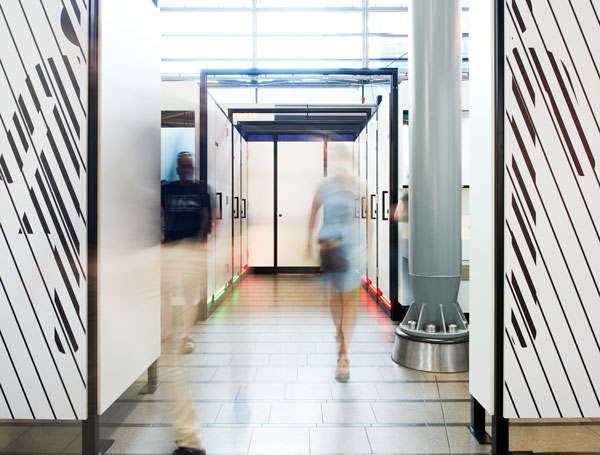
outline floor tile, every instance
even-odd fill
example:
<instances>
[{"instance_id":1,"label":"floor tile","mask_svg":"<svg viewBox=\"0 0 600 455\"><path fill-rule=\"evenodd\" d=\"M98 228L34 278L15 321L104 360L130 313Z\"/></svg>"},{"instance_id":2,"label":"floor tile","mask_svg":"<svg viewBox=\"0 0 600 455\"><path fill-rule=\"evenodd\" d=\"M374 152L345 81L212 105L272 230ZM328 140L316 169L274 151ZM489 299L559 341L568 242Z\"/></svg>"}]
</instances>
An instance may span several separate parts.
<instances>
[{"instance_id":1,"label":"floor tile","mask_svg":"<svg viewBox=\"0 0 600 455\"><path fill-rule=\"evenodd\" d=\"M386 453L403 454L426 453L432 453L441 454L450 453L447 436L444 427L374 427L366 429L373 452L382 454Z\"/></svg>"},{"instance_id":2,"label":"floor tile","mask_svg":"<svg viewBox=\"0 0 600 455\"><path fill-rule=\"evenodd\" d=\"M219 367L216 371L212 379L213 381L236 382L251 382L254 380L257 370L256 368L240 367Z\"/></svg>"},{"instance_id":3,"label":"floor tile","mask_svg":"<svg viewBox=\"0 0 600 455\"><path fill-rule=\"evenodd\" d=\"M249 448L252 435L252 428L235 427L225 428L209 427L202 430L201 435L203 442L208 454L214 454L223 453L230 454L247 453Z\"/></svg>"},{"instance_id":4,"label":"floor tile","mask_svg":"<svg viewBox=\"0 0 600 455\"><path fill-rule=\"evenodd\" d=\"M271 403L254 403L241 401L237 401L233 403L223 403L216 419L216 423L221 424L261 424L268 423L271 410Z\"/></svg>"},{"instance_id":5,"label":"floor tile","mask_svg":"<svg viewBox=\"0 0 600 455\"><path fill-rule=\"evenodd\" d=\"M378 399L379 397L377 390L372 383L348 383L332 383L331 388L334 401L335 400L369 400Z\"/></svg>"},{"instance_id":6,"label":"floor tile","mask_svg":"<svg viewBox=\"0 0 600 455\"><path fill-rule=\"evenodd\" d=\"M331 387L329 383L319 384L310 384L297 383L293 384L287 384L285 390L285 400L321 400L323 401L332 399Z\"/></svg>"},{"instance_id":7,"label":"floor tile","mask_svg":"<svg viewBox=\"0 0 600 455\"><path fill-rule=\"evenodd\" d=\"M280 400L284 399L285 388L285 384L270 384L267 383L263 384L246 384L242 385L238 396L238 400Z\"/></svg>"},{"instance_id":8,"label":"floor tile","mask_svg":"<svg viewBox=\"0 0 600 455\"><path fill-rule=\"evenodd\" d=\"M297 424L301 423L306 424L313 424L322 423L322 418L321 403L273 403L269 422L276 424Z\"/></svg>"},{"instance_id":9,"label":"floor tile","mask_svg":"<svg viewBox=\"0 0 600 455\"><path fill-rule=\"evenodd\" d=\"M11 443L24 433L30 429L26 426L18 426L0 425L0 451L2 450Z\"/></svg>"},{"instance_id":10,"label":"floor tile","mask_svg":"<svg viewBox=\"0 0 600 455\"><path fill-rule=\"evenodd\" d=\"M371 453L371 449L365 429L361 427L325 427L323 428L310 428L310 452L313 454L318 454L333 453L338 454Z\"/></svg>"},{"instance_id":11,"label":"floor tile","mask_svg":"<svg viewBox=\"0 0 600 455\"><path fill-rule=\"evenodd\" d=\"M260 454L286 454L290 453L299 454L305 454L309 452L309 428L293 428L279 427L277 428L255 428L253 434L251 443L249 453Z\"/></svg>"},{"instance_id":12,"label":"floor tile","mask_svg":"<svg viewBox=\"0 0 600 455\"><path fill-rule=\"evenodd\" d=\"M378 403L372 403L372 408L378 423L394 424L417 423L444 423L442 409L439 402L380 402Z\"/></svg>"},{"instance_id":13,"label":"floor tile","mask_svg":"<svg viewBox=\"0 0 600 455\"><path fill-rule=\"evenodd\" d=\"M59 453L65 450L81 433L81 428L78 426L70 427L33 427L15 438L2 449L6 452L34 454L35 453Z\"/></svg>"},{"instance_id":14,"label":"floor tile","mask_svg":"<svg viewBox=\"0 0 600 455\"><path fill-rule=\"evenodd\" d=\"M438 389L436 384L426 383L379 383L375 385L381 399L415 399L419 400L428 399L439 399Z\"/></svg>"},{"instance_id":15,"label":"floor tile","mask_svg":"<svg viewBox=\"0 0 600 455\"><path fill-rule=\"evenodd\" d=\"M466 425L459 427L448 427L448 436L452 453L467 453L471 454L484 453L490 453L491 446L486 444L479 444L474 438Z\"/></svg>"},{"instance_id":16,"label":"floor tile","mask_svg":"<svg viewBox=\"0 0 600 455\"><path fill-rule=\"evenodd\" d=\"M362 403L358 402L348 403L336 402L334 403L322 403L323 419L323 423L352 424L368 424L376 422L375 416L371 407L370 403Z\"/></svg>"}]
</instances>

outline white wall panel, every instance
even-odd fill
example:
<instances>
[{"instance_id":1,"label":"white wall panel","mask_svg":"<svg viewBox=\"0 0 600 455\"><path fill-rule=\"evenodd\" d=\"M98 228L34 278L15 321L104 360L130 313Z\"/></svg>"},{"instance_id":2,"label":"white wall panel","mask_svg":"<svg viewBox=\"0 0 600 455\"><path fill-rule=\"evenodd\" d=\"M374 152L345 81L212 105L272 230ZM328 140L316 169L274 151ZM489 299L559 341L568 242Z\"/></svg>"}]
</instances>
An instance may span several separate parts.
<instances>
[{"instance_id":1,"label":"white wall panel","mask_svg":"<svg viewBox=\"0 0 600 455\"><path fill-rule=\"evenodd\" d=\"M600 417L600 243L599 226L600 222L600 187L596 164L600 142L597 114L600 110L600 84L595 63L600 60L600 49L595 45L600 31L598 21L586 20L596 14L592 2L532 2L516 0L505 6L505 196L505 260L504 417Z\"/></svg>"},{"instance_id":2,"label":"white wall panel","mask_svg":"<svg viewBox=\"0 0 600 455\"><path fill-rule=\"evenodd\" d=\"M311 256L306 255L306 245L308 233L308 225L313 199L320 183L323 179L323 168L324 146L322 141L316 142L278 142L278 157L277 176L278 180L277 201L278 226L277 231L277 267L319 267L320 261L317 238L321 223L316 223L313 233Z\"/></svg>"},{"instance_id":3,"label":"white wall panel","mask_svg":"<svg viewBox=\"0 0 600 455\"><path fill-rule=\"evenodd\" d=\"M390 211L390 180L389 176L390 162L390 106L389 95L384 95L383 100L378 109L378 130L377 153L378 193L379 207L377 215L378 221L377 225L378 235L378 287L386 298L390 299L390 239L389 235L390 223L390 219L393 215Z\"/></svg>"},{"instance_id":4,"label":"white wall panel","mask_svg":"<svg viewBox=\"0 0 600 455\"><path fill-rule=\"evenodd\" d=\"M0 185L0 382L3 391L0 400L0 419L85 419L87 414L86 382L87 378L87 229L87 88L88 12L84 2L15 2L1 3L0 33Z\"/></svg>"},{"instance_id":5,"label":"white wall panel","mask_svg":"<svg viewBox=\"0 0 600 455\"><path fill-rule=\"evenodd\" d=\"M274 267L274 171L274 142L248 142L248 209L249 263L250 267Z\"/></svg>"},{"instance_id":6,"label":"white wall panel","mask_svg":"<svg viewBox=\"0 0 600 455\"><path fill-rule=\"evenodd\" d=\"M104 412L121 394L160 354L160 133L160 97L159 12L152 2L104 1L100 5L99 152L99 252L98 260L99 411Z\"/></svg>"},{"instance_id":7,"label":"white wall panel","mask_svg":"<svg viewBox=\"0 0 600 455\"><path fill-rule=\"evenodd\" d=\"M494 253L494 180L493 167L494 145L494 15L492 2L474 2L470 6L471 21L469 58L470 72L470 142L470 217L469 244L470 276L469 287L470 341L469 350L470 392L490 414L494 414L493 390L494 352L493 348L494 326Z\"/></svg>"}]
</instances>

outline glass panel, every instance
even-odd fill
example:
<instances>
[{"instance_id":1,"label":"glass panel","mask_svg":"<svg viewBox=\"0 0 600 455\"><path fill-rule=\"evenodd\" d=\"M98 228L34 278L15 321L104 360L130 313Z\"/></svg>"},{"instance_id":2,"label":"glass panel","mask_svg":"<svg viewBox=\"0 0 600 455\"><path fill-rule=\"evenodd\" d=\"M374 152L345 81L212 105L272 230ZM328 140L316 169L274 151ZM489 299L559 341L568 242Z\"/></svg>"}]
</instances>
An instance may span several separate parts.
<instances>
[{"instance_id":1,"label":"glass panel","mask_svg":"<svg viewBox=\"0 0 600 455\"><path fill-rule=\"evenodd\" d=\"M369 0L369 7L408 7L409 5L409 1L407 0Z\"/></svg>"},{"instance_id":2,"label":"glass panel","mask_svg":"<svg viewBox=\"0 0 600 455\"><path fill-rule=\"evenodd\" d=\"M303 0L300 2L298 0L257 0L257 7L261 8L270 7L274 7L279 8L283 7L290 8L297 8L300 3L302 7L355 7L359 8L362 7L362 0Z\"/></svg>"},{"instance_id":3,"label":"glass panel","mask_svg":"<svg viewBox=\"0 0 600 455\"><path fill-rule=\"evenodd\" d=\"M462 57L464 58L468 58L468 48L469 50L468 43L468 38L462 38Z\"/></svg>"},{"instance_id":4,"label":"glass panel","mask_svg":"<svg viewBox=\"0 0 600 455\"><path fill-rule=\"evenodd\" d=\"M408 38L395 37L389 38L387 37L371 36L369 38L369 58L391 58L408 57Z\"/></svg>"},{"instance_id":5,"label":"glass panel","mask_svg":"<svg viewBox=\"0 0 600 455\"><path fill-rule=\"evenodd\" d=\"M210 88L210 94L214 97L218 104L223 104L232 103L230 104L255 103L255 90L251 88L250 89L242 88Z\"/></svg>"},{"instance_id":6,"label":"glass panel","mask_svg":"<svg viewBox=\"0 0 600 455\"><path fill-rule=\"evenodd\" d=\"M469 31L469 12L464 10L461 14L461 29L463 33L468 33Z\"/></svg>"},{"instance_id":7,"label":"glass panel","mask_svg":"<svg viewBox=\"0 0 600 455\"><path fill-rule=\"evenodd\" d=\"M258 103L277 104L286 104L290 103L295 104L361 104L361 88L299 88L301 87L291 88L263 88L258 90Z\"/></svg>"},{"instance_id":8,"label":"glass panel","mask_svg":"<svg viewBox=\"0 0 600 455\"><path fill-rule=\"evenodd\" d=\"M215 7L224 8L232 8L237 7L252 8L252 0L159 0L161 8L166 7L196 7L211 8Z\"/></svg>"},{"instance_id":9,"label":"glass panel","mask_svg":"<svg viewBox=\"0 0 600 455\"><path fill-rule=\"evenodd\" d=\"M360 37L279 37L275 38L267 37L262 37L258 39L258 58L263 59L289 59L302 58L306 59L323 58L341 59L352 58L362 59L362 38Z\"/></svg>"},{"instance_id":10,"label":"glass panel","mask_svg":"<svg viewBox=\"0 0 600 455\"><path fill-rule=\"evenodd\" d=\"M403 73L407 73L408 69L408 61L395 60L391 61L387 60L369 60L369 68L379 69L380 68L397 68L401 76L403 76L402 72Z\"/></svg>"},{"instance_id":11,"label":"glass panel","mask_svg":"<svg viewBox=\"0 0 600 455\"><path fill-rule=\"evenodd\" d=\"M161 74L177 74L181 73L186 74L198 74L201 69L239 69L250 68L252 64L251 60L222 60L218 61L212 60L196 60L192 61L161 61Z\"/></svg>"},{"instance_id":12,"label":"glass panel","mask_svg":"<svg viewBox=\"0 0 600 455\"><path fill-rule=\"evenodd\" d=\"M258 16L258 34L325 34L348 33L362 33L362 16L360 12L302 12L298 11L280 12L269 12L259 11Z\"/></svg>"},{"instance_id":13,"label":"glass panel","mask_svg":"<svg viewBox=\"0 0 600 455\"><path fill-rule=\"evenodd\" d=\"M244 34L252 34L252 13L235 11L225 12L204 12L190 11L188 12L164 12L160 15L161 29L161 33L194 34L225 34L229 33Z\"/></svg>"},{"instance_id":14,"label":"glass panel","mask_svg":"<svg viewBox=\"0 0 600 455\"><path fill-rule=\"evenodd\" d=\"M257 64L258 68L284 68L307 69L330 68L358 68L362 67L362 59L346 60L334 60L328 59L326 60L259 60Z\"/></svg>"},{"instance_id":15,"label":"glass panel","mask_svg":"<svg viewBox=\"0 0 600 455\"><path fill-rule=\"evenodd\" d=\"M406 12L369 12L369 33L385 33L404 34L408 33L410 21L410 15Z\"/></svg>"},{"instance_id":16,"label":"glass panel","mask_svg":"<svg viewBox=\"0 0 600 455\"><path fill-rule=\"evenodd\" d=\"M250 37L246 38L232 37L163 37L161 40L161 58L176 58L181 59L189 58L206 59L251 58L252 54L252 40Z\"/></svg>"}]
</instances>

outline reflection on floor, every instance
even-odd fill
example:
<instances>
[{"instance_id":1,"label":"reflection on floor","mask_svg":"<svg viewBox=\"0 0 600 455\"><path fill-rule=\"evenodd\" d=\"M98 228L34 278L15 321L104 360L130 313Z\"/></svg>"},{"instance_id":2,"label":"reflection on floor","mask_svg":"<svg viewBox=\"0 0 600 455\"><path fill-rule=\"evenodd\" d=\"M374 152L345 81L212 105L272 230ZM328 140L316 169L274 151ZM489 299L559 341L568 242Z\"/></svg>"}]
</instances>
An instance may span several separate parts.
<instances>
[{"instance_id":1,"label":"reflection on floor","mask_svg":"<svg viewBox=\"0 0 600 455\"><path fill-rule=\"evenodd\" d=\"M197 350L184 358L195 402L204 422L202 435L208 454L305 454L310 453L363 454L488 453L491 446L480 446L472 438L467 428L469 417L468 374L436 375L401 368L390 360L395 326L362 289L356 292L353 304L358 307L357 325L350 349L351 379L347 384L334 381L336 354L335 331L328 308L328 295L315 277L287 276L248 276L206 322L195 327L193 336ZM170 454L173 448L169 411L170 391L168 379L172 358L164 354L160 360L161 385L154 395L138 395L143 383L141 377L102 417L102 437L114 439L110 454ZM568 451L600 451L600 423L591 421L573 421L567 426L532 426L521 422L512 428L512 450ZM76 425L43 424L33 427L0 422L0 453L81 453L80 428Z\"/></svg>"}]
</instances>

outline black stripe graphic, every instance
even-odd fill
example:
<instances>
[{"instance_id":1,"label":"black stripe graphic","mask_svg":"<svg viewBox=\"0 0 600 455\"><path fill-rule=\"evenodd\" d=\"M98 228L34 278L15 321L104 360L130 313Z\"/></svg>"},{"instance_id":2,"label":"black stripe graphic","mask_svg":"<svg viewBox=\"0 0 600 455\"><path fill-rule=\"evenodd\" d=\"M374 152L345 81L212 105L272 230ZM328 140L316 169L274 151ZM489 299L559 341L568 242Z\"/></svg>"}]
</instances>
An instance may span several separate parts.
<instances>
[{"instance_id":1,"label":"black stripe graphic","mask_svg":"<svg viewBox=\"0 0 600 455\"><path fill-rule=\"evenodd\" d=\"M48 225L42 212L37 198L33 189L31 188L29 192L31 199L43 229L44 233L46 234L50 234L50 230Z\"/></svg>"},{"instance_id":2,"label":"black stripe graphic","mask_svg":"<svg viewBox=\"0 0 600 455\"><path fill-rule=\"evenodd\" d=\"M11 132L7 132L7 138L8 140L16 160L19 167L21 170L23 167L23 163L16 145Z\"/></svg>"},{"instance_id":3,"label":"black stripe graphic","mask_svg":"<svg viewBox=\"0 0 600 455\"><path fill-rule=\"evenodd\" d=\"M512 161L512 168L522 193L525 199L530 212L534 223L536 223L536 211L534 207L533 208L533 203L530 197L515 159L513 156Z\"/></svg>"},{"instance_id":4,"label":"black stripe graphic","mask_svg":"<svg viewBox=\"0 0 600 455\"><path fill-rule=\"evenodd\" d=\"M4 176L6 179L7 183L13 183L13 181L11 175L7 166L4 158L3 155L0 155L0 167L2 168L2 172Z\"/></svg>"},{"instance_id":5,"label":"black stripe graphic","mask_svg":"<svg viewBox=\"0 0 600 455\"><path fill-rule=\"evenodd\" d=\"M46 398L46 399L54 418L56 419L56 414L53 407L47 391L42 379L28 343L25 335L20 324L12 303L5 286L3 281L0 276L0 284L3 290L19 332L24 345L27 351L33 367L36 373L38 380Z\"/></svg>"},{"instance_id":6,"label":"black stripe graphic","mask_svg":"<svg viewBox=\"0 0 600 455\"><path fill-rule=\"evenodd\" d=\"M34 133L34 126L31 120L31 118L24 102L23 96L19 96L18 100L19 106L21 109L22 114L25 119L27 127L30 133Z\"/></svg>"},{"instance_id":7,"label":"black stripe graphic","mask_svg":"<svg viewBox=\"0 0 600 455\"><path fill-rule=\"evenodd\" d=\"M71 0L71 4L75 13L76 16L79 23L81 23L81 13L78 6L76 2L76 0Z\"/></svg>"},{"instance_id":8,"label":"black stripe graphic","mask_svg":"<svg viewBox=\"0 0 600 455\"><path fill-rule=\"evenodd\" d=\"M12 419L16 418L15 417L5 393L1 383L0 384L0 391L2 394Z\"/></svg>"},{"instance_id":9,"label":"black stripe graphic","mask_svg":"<svg viewBox=\"0 0 600 455\"><path fill-rule=\"evenodd\" d=\"M576 101L578 101L574 86L568 70L564 62L561 60L562 67L571 88L571 90Z\"/></svg>"},{"instance_id":10,"label":"black stripe graphic","mask_svg":"<svg viewBox=\"0 0 600 455\"><path fill-rule=\"evenodd\" d=\"M80 308L72 286L66 272L59 254L56 248L54 248L53 251L56 262L64 283L67 290L70 298L72 302L73 306L81 322L80 313ZM66 330L69 331L69 329Z\"/></svg>"},{"instance_id":11,"label":"black stripe graphic","mask_svg":"<svg viewBox=\"0 0 600 455\"><path fill-rule=\"evenodd\" d=\"M527 345L522 332L519 326L514 313L511 309L511 318L512 324L520 344L522 348L528 347L527 346Z\"/></svg>"},{"instance_id":12,"label":"black stripe graphic","mask_svg":"<svg viewBox=\"0 0 600 455\"><path fill-rule=\"evenodd\" d=\"M507 226L510 232L511 238L511 245L514 252L521 268L520 269L524 276L531 294L535 302L540 303L537 297L537 293L528 268L527 268L514 234L508 225Z\"/></svg>"},{"instance_id":13,"label":"black stripe graphic","mask_svg":"<svg viewBox=\"0 0 600 455\"><path fill-rule=\"evenodd\" d=\"M6 234L1 223L0 224L0 231L2 234L14 264L15 270L18 274L24 291L27 296L29 303L43 338L46 346L62 385L66 396L71 406L71 407L76 420L78 417L72 402L71 398L63 380L62 375L59 369L41 324L39 317L31 299L30 295L14 255L11 247L6 236ZM75 365L79 370L79 366L75 360ZM80 370L79 372L80 376L82 376ZM85 387L85 381L83 381L84 385Z\"/></svg>"},{"instance_id":14,"label":"black stripe graphic","mask_svg":"<svg viewBox=\"0 0 600 455\"><path fill-rule=\"evenodd\" d=\"M512 0L512 7L516 18L522 33L526 32L526 27L524 23L523 19L516 4L515 0Z\"/></svg>"},{"instance_id":15,"label":"black stripe graphic","mask_svg":"<svg viewBox=\"0 0 600 455\"><path fill-rule=\"evenodd\" d=\"M516 100L529 132L532 140L535 145L536 142L536 137L534 125L522 94L515 77L512 77L512 90Z\"/></svg>"},{"instance_id":16,"label":"black stripe graphic","mask_svg":"<svg viewBox=\"0 0 600 455\"><path fill-rule=\"evenodd\" d=\"M529 330L527 332L534 352L541 370L544 376L546 383L551 394L557 410L560 416L563 417L563 414L560 408L554 392L543 363L540 357L534 341L534 337ZM508 276L505 275L506 280L513 296L513 298L516 302L517 298L515 293L516 289L511 284L508 279ZM575 401L577 402L577 398L575 394L569 378L566 378L570 386L574 396ZM521 307L517 306L522 318L525 320ZM511 275L515 276L513 275L511 270ZM516 280L513 281L516 283ZM511 311L512 314L512 308ZM562 364L562 358L561 361Z\"/></svg>"},{"instance_id":17,"label":"black stripe graphic","mask_svg":"<svg viewBox=\"0 0 600 455\"><path fill-rule=\"evenodd\" d=\"M63 345L59 335L55 327L54 332L54 338L56 346L60 353L65 354L66 352Z\"/></svg>"},{"instance_id":18,"label":"black stripe graphic","mask_svg":"<svg viewBox=\"0 0 600 455\"><path fill-rule=\"evenodd\" d=\"M35 106L38 113L41 111L41 105L34 88L30 78L27 75L26 80L26 84L27 86Z\"/></svg>"},{"instance_id":19,"label":"black stripe graphic","mask_svg":"<svg viewBox=\"0 0 600 455\"><path fill-rule=\"evenodd\" d=\"M20 122L16 113L14 114L13 115L13 122L17 130L18 134L23 146L24 150L27 151L29 147L29 144L26 138L23 130L21 126Z\"/></svg>"},{"instance_id":20,"label":"black stripe graphic","mask_svg":"<svg viewBox=\"0 0 600 455\"><path fill-rule=\"evenodd\" d=\"M73 110L72 106L61 79L56 66L53 58L49 58L48 61L53 74L55 80L58 86L64 103L67 109L69 116L74 127L78 138L82 137L79 124Z\"/></svg>"},{"instance_id":21,"label":"black stripe graphic","mask_svg":"<svg viewBox=\"0 0 600 455\"><path fill-rule=\"evenodd\" d=\"M58 110L55 105L53 110L54 116L62 136L64 144L66 145L70 157L78 176L80 176L80 166L70 141L64 125L60 116Z\"/></svg>"},{"instance_id":22,"label":"black stripe graphic","mask_svg":"<svg viewBox=\"0 0 600 455\"><path fill-rule=\"evenodd\" d=\"M591 165L593 169L595 166L595 160L579 119L571 99L568 93L553 54L549 51L547 54L562 92L564 99L567 104L570 113L578 133Z\"/></svg>"},{"instance_id":23,"label":"black stripe graphic","mask_svg":"<svg viewBox=\"0 0 600 455\"><path fill-rule=\"evenodd\" d=\"M516 122L513 116L509 118L512 130L514 134L522 154L528 170L534 182L536 181L536 173L528 152L521 135Z\"/></svg>"},{"instance_id":24,"label":"black stripe graphic","mask_svg":"<svg viewBox=\"0 0 600 455\"><path fill-rule=\"evenodd\" d=\"M71 65L67 56L63 54L63 61L71 82L76 93L77 93L78 97L80 96L80 88L77 82L77 80L73 71Z\"/></svg>"},{"instance_id":25,"label":"black stripe graphic","mask_svg":"<svg viewBox=\"0 0 600 455\"><path fill-rule=\"evenodd\" d=\"M520 415L516 406L513 398L507 383L506 381L504 384L514 410L517 416L517 418L520 418Z\"/></svg>"},{"instance_id":26,"label":"black stripe graphic","mask_svg":"<svg viewBox=\"0 0 600 455\"><path fill-rule=\"evenodd\" d=\"M47 137L55 158L56 162L58 165L64 182L67 187L68 192L70 196L78 214L81 214L81 210L78 199L76 195L73 187L68 173L64 165L62 158L55 141L50 129L47 129ZM42 154L42 161L44 165L49 169L50 169L48 164L44 162L45 158L45 154Z\"/></svg>"},{"instance_id":27,"label":"black stripe graphic","mask_svg":"<svg viewBox=\"0 0 600 455\"><path fill-rule=\"evenodd\" d=\"M41 83L44 89L44 91L46 95L46 97L52 97L51 92L47 82L40 65L36 65L36 70Z\"/></svg>"},{"instance_id":28,"label":"black stripe graphic","mask_svg":"<svg viewBox=\"0 0 600 455\"><path fill-rule=\"evenodd\" d=\"M74 335L68 319L66 315L63 307L55 288L54 293L54 300L58 310L69 339L74 351L77 352L79 348L78 344ZM79 311L78 305L76 309L78 313Z\"/></svg>"},{"instance_id":29,"label":"black stripe graphic","mask_svg":"<svg viewBox=\"0 0 600 455\"><path fill-rule=\"evenodd\" d=\"M515 359L518 365L527 388L533 404L536 410L538 417L542 417L541 416L537 403L533 394L525 373L515 349L514 345L511 341L509 344L512 350L514 355L514 359ZM510 337L507 329L505 329L506 335Z\"/></svg>"},{"instance_id":30,"label":"black stripe graphic","mask_svg":"<svg viewBox=\"0 0 600 455\"><path fill-rule=\"evenodd\" d=\"M526 86L535 107L535 93L529 77L526 71L522 60L517 48L515 47L513 50L513 55L516 61L520 71L521 75L524 80Z\"/></svg>"},{"instance_id":31,"label":"black stripe graphic","mask_svg":"<svg viewBox=\"0 0 600 455\"><path fill-rule=\"evenodd\" d=\"M545 259L539 244L534 236L533 238L535 242L544 266L549 281L551 285L565 322L580 359L582 365L586 372L590 384L595 394L595 389L576 339L567 316L556 286ZM543 305L539 305L539 310L544 322L548 335L550 338L574 397L581 416L583 416L583 413L570 378L554 337L543 310ZM558 246L569 275L574 285L573 278L560 244ZM516 191L516 185L507 167L507 174L509 175L512 186ZM520 200L518 193L516 193L522 209L523 209L523 204ZM579 300L581 298L576 287L575 287Z\"/></svg>"},{"instance_id":32,"label":"black stripe graphic","mask_svg":"<svg viewBox=\"0 0 600 455\"><path fill-rule=\"evenodd\" d=\"M528 48L541 80L544 88L547 93L553 111L572 159L577 171L578 175L583 176L584 172L573 146L569 133L565 125L561 114L551 90L540 62L535 49L533 48Z\"/></svg>"},{"instance_id":33,"label":"black stripe graphic","mask_svg":"<svg viewBox=\"0 0 600 455\"><path fill-rule=\"evenodd\" d=\"M42 165L46 176L50 183L51 188L54 195L58 203L59 209L62 214L68 230L70 235L74 242L77 250L79 253L79 241L65 205L55 180L51 169L45 156L44 152L42 152L41 157Z\"/></svg>"},{"instance_id":34,"label":"black stripe graphic","mask_svg":"<svg viewBox=\"0 0 600 455\"><path fill-rule=\"evenodd\" d=\"M35 414L32 407L24 387L13 360L9 350L6 344L2 331L0 331L0 339L1 337L6 352L8 356L12 366L13 370L18 381L22 392L31 413L32 418L35 419Z\"/></svg>"},{"instance_id":35,"label":"black stripe graphic","mask_svg":"<svg viewBox=\"0 0 600 455\"><path fill-rule=\"evenodd\" d=\"M537 258L536 251L534 247L528 230L525 225L524 219L520 211L515 198L513 194L512 199L512 206L514 213L516 216L520 227L529 249L535 264L537 262Z\"/></svg>"},{"instance_id":36,"label":"black stripe graphic","mask_svg":"<svg viewBox=\"0 0 600 455\"><path fill-rule=\"evenodd\" d=\"M535 340L537 332L530 313L515 276L511 270L511 278L510 283L514 289L515 299L519 308L523 314L524 319L528 327L532 337Z\"/></svg>"}]
</instances>

